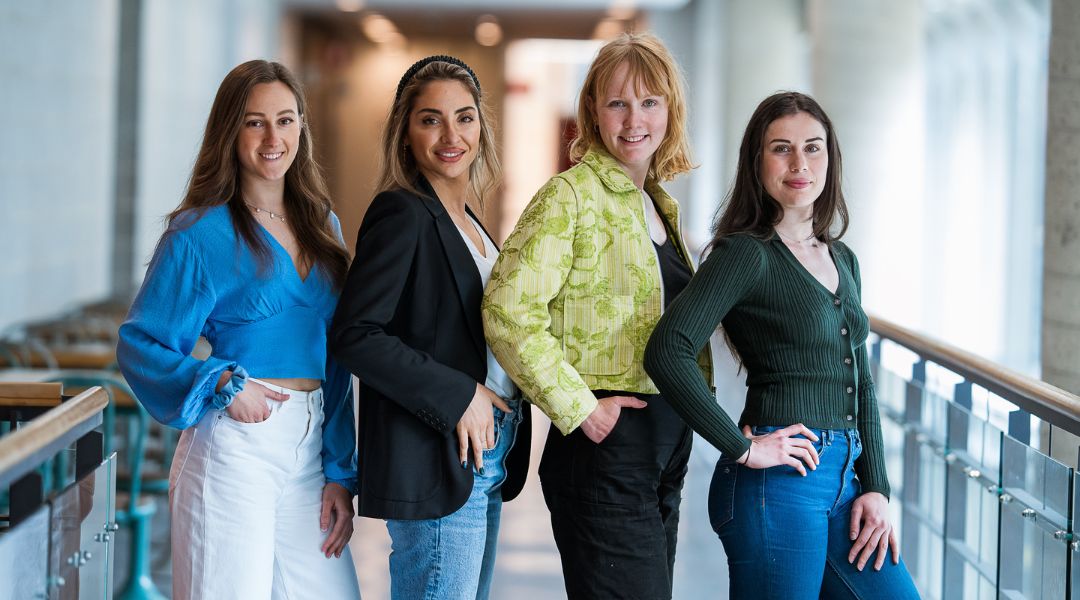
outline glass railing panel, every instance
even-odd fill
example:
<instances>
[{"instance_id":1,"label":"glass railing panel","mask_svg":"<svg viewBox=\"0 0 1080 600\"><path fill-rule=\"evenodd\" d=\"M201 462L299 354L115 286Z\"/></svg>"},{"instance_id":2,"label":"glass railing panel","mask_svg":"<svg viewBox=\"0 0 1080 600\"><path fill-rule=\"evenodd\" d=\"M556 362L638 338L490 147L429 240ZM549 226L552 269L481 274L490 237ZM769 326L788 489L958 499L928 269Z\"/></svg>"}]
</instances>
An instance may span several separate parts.
<instances>
[{"instance_id":1,"label":"glass railing panel","mask_svg":"<svg viewBox=\"0 0 1080 600\"><path fill-rule=\"evenodd\" d=\"M1073 473L1070 468L1007 436L1002 436L1002 507L999 536L1008 542L1001 545L999 568L1001 595L1038 599L1065 598L1067 585L1069 546L1067 542L1069 498L1073 484Z\"/></svg>"},{"instance_id":2,"label":"glass railing panel","mask_svg":"<svg viewBox=\"0 0 1080 600\"><path fill-rule=\"evenodd\" d=\"M989 453L986 449L999 447L1001 433L959 405L951 404L948 408L948 443L945 504L946 517L945 528L946 536L944 598L979 598L989 593L992 598L996 584L997 534L998 509L997 452Z\"/></svg>"},{"instance_id":3,"label":"glass railing panel","mask_svg":"<svg viewBox=\"0 0 1080 600\"><path fill-rule=\"evenodd\" d=\"M899 501L903 485L903 447L905 431L903 427L904 395L907 384L906 380L895 373L883 369L877 374L876 386L881 417L884 453L893 498Z\"/></svg>"},{"instance_id":4,"label":"glass railing panel","mask_svg":"<svg viewBox=\"0 0 1080 600\"><path fill-rule=\"evenodd\" d=\"M66 597L88 600L106 599L111 597L113 588L112 581L115 527L115 454L54 500L54 523L56 514L65 513L61 524L66 528L61 538L64 546L60 553L60 566L62 574L67 582L65 586Z\"/></svg>"},{"instance_id":5,"label":"glass railing panel","mask_svg":"<svg viewBox=\"0 0 1080 600\"><path fill-rule=\"evenodd\" d=\"M1080 473L1074 470L1073 477L1073 496L1074 500L1072 518L1072 540L1069 545L1069 550L1071 553L1071 562L1072 566L1070 576L1072 596L1071 600L1080 600L1080 519L1077 514L1078 504L1080 504Z\"/></svg>"},{"instance_id":6,"label":"glass railing panel","mask_svg":"<svg viewBox=\"0 0 1080 600\"><path fill-rule=\"evenodd\" d=\"M880 368L877 372L875 380L875 389L878 397L879 411L895 420L900 420L904 413L905 396L908 379L888 369Z\"/></svg>"},{"instance_id":7,"label":"glass railing panel","mask_svg":"<svg viewBox=\"0 0 1080 600\"><path fill-rule=\"evenodd\" d=\"M49 574L48 551L49 543L50 507L46 504L16 526L0 532L0 583L0 600L20 600L32 598L44 598L50 591Z\"/></svg>"}]
</instances>

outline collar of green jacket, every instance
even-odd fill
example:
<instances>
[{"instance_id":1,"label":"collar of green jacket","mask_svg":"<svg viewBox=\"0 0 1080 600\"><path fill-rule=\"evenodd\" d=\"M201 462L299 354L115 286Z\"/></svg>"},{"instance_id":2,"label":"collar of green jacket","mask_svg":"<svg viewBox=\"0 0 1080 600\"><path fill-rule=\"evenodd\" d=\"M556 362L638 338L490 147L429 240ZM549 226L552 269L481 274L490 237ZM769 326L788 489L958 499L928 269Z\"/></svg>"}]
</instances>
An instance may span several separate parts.
<instances>
[{"instance_id":1,"label":"collar of green jacket","mask_svg":"<svg viewBox=\"0 0 1080 600\"><path fill-rule=\"evenodd\" d=\"M590 168L608 191L618 193L630 193L639 191L633 181L616 159L605 148L594 146L588 150L580 162ZM645 180L644 189L656 204L673 231L679 231L679 206L660 185L655 177L650 176ZM633 211L638 214L644 226L644 214L639 211Z\"/></svg>"}]
</instances>

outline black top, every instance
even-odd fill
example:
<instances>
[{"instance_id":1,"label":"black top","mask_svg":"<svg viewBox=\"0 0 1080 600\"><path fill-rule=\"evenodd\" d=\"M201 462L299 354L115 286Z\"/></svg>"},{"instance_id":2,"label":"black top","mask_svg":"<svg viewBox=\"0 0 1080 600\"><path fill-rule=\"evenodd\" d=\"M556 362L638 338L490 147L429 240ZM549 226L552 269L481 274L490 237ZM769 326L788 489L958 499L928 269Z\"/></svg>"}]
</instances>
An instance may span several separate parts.
<instances>
[{"instance_id":1,"label":"black top","mask_svg":"<svg viewBox=\"0 0 1080 600\"><path fill-rule=\"evenodd\" d=\"M690 281L692 274L686 263L682 258L678 249L672 241L670 233L663 244L653 243L658 256L664 291L664 309L666 310L670 304L682 291Z\"/></svg>"},{"instance_id":2,"label":"black top","mask_svg":"<svg viewBox=\"0 0 1080 600\"><path fill-rule=\"evenodd\" d=\"M483 289L480 275L470 252L446 210L426 181L420 180L419 187L424 197L398 189L377 194L365 215L358 236L355 255L330 329L329 346L335 359L359 378L358 441L359 482L358 515L389 519L425 519L446 516L464 505L473 487L472 469L461 468L455 427L473 397L477 384L486 381L487 362L480 310ZM502 486L502 499L511 500L523 487L528 464L529 430L527 419L517 429L523 441L515 444L507 460L507 479Z\"/></svg>"}]
</instances>

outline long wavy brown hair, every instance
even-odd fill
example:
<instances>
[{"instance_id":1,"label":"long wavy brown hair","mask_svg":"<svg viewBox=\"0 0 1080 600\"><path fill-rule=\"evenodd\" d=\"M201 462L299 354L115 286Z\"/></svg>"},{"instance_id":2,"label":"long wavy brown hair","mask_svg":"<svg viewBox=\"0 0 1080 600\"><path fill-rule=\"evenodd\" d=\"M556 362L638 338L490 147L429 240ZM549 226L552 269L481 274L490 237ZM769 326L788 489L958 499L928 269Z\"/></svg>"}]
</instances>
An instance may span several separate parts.
<instances>
[{"instance_id":1,"label":"long wavy brown hair","mask_svg":"<svg viewBox=\"0 0 1080 600\"><path fill-rule=\"evenodd\" d=\"M480 136L478 154L470 166L469 175L472 194L469 204L482 213L485 201L497 185L501 176L501 168L496 151L492 115L482 99L480 91L471 73L465 67L441 61L433 61L419 69L410 79L402 83L401 92L391 107L384 129L382 142L383 158L376 188L376 193L394 189L402 189L419 196L424 194L415 186L420 172L411 151L405 147L410 117L416 99L427 84L437 81L455 81L462 84L470 94L477 107L480 121Z\"/></svg>"},{"instance_id":2,"label":"long wavy brown hair","mask_svg":"<svg viewBox=\"0 0 1080 600\"><path fill-rule=\"evenodd\" d=\"M284 200L287 219L299 246L299 261L305 268L318 266L336 290L343 285L349 264L349 256L331 222L332 203L319 166L314 158L311 132L304 119L307 112L306 100L299 82L288 69L279 63L265 60L252 60L236 66L222 81L212 105L197 158L182 202L165 220L170 227L178 217L191 211L202 211L227 203L236 232L256 256L261 271L265 272L272 263L272 251L265 237L259 234L259 226L243 201L237 144L249 95L256 85L277 82L285 84L294 94L301 123L301 132L295 159L285 176ZM189 224L196 219L182 219L180 223Z\"/></svg>"},{"instance_id":3,"label":"long wavy brown hair","mask_svg":"<svg viewBox=\"0 0 1080 600\"><path fill-rule=\"evenodd\" d=\"M628 80L651 93L664 97L668 106L667 134L653 155L648 177L670 182L677 175L690 171L694 166L691 161L687 129L687 111L684 79L678 65L664 44L653 35L644 33L624 33L601 48L588 71L579 96L577 114L578 132L570 147L570 159L578 162L591 148L605 148L599 133L595 110L596 97L607 87L618 68L625 62L629 67Z\"/></svg>"},{"instance_id":4,"label":"long wavy brown hair","mask_svg":"<svg viewBox=\"0 0 1080 600\"><path fill-rule=\"evenodd\" d=\"M828 244L842 237L848 228L848 211L841 186L842 174L841 152L833 124L820 105L811 97L801 93L788 91L775 93L762 101L751 116L740 145L735 181L717 216L713 229L714 236L710 246L714 247L723 237L736 233L747 233L761 239L773 237L773 228L783 217L783 208L766 191L760 177L762 155L767 127L775 120L802 112L809 114L825 128L828 168L823 188L813 207L813 234L819 240ZM838 222L835 232L832 227Z\"/></svg>"}]
</instances>

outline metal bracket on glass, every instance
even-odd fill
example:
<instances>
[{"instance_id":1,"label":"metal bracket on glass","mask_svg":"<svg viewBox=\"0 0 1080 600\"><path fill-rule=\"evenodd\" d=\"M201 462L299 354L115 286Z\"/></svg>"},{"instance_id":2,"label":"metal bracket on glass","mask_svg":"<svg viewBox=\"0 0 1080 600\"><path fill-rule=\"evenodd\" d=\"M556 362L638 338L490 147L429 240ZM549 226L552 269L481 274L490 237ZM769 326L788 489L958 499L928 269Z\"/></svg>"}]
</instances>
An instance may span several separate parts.
<instances>
[{"instance_id":1,"label":"metal bracket on glass","mask_svg":"<svg viewBox=\"0 0 1080 600\"><path fill-rule=\"evenodd\" d=\"M75 551L67 560L67 564L77 568L79 568L87 564L92 557L92 554L88 551Z\"/></svg>"},{"instance_id":2,"label":"metal bracket on glass","mask_svg":"<svg viewBox=\"0 0 1080 600\"><path fill-rule=\"evenodd\" d=\"M48 578L46 584L46 591L36 593L34 597L37 599L46 599L50 597L50 592L53 590L64 586L66 582L64 578L58 575L53 575Z\"/></svg>"}]
</instances>

